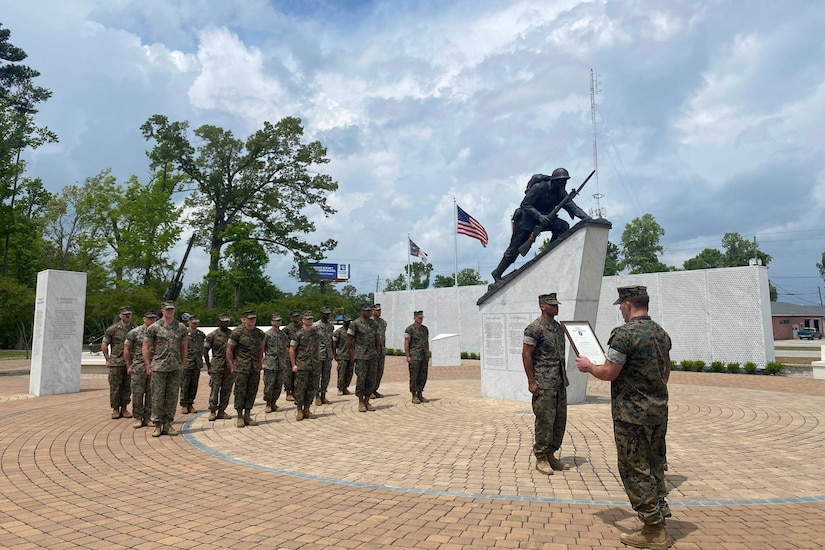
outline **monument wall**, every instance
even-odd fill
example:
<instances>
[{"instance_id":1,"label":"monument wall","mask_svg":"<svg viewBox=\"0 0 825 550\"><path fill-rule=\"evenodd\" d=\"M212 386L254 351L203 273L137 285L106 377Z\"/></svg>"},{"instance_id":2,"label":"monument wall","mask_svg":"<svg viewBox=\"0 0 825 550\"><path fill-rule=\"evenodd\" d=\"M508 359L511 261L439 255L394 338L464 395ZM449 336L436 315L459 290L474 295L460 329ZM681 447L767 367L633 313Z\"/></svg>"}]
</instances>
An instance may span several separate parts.
<instances>
[{"instance_id":1,"label":"monument wall","mask_svg":"<svg viewBox=\"0 0 825 550\"><path fill-rule=\"evenodd\" d=\"M76 392L80 390L81 359L83 346L83 332L85 313L86 273L55 270L47 270L38 273L33 329L32 352L29 393L37 396Z\"/></svg>"}]
</instances>

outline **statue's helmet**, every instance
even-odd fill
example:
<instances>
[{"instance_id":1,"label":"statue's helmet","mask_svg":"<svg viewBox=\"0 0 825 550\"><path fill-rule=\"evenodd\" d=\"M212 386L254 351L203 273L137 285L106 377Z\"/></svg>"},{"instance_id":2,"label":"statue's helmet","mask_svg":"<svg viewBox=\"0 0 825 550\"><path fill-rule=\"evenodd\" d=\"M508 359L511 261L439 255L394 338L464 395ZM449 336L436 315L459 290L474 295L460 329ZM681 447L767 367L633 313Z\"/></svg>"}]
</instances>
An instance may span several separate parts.
<instances>
[{"instance_id":1,"label":"statue's helmet","mask_svg":"<svg viewBox=\"0 0 825 550\"><path fill-rule=\"evenodd\" d=\"M568 172L565 168L558 168L553 171L551 175L550 180L562 180L560 179L566 180L571 178Z\"/></svg>"}]
</instances>

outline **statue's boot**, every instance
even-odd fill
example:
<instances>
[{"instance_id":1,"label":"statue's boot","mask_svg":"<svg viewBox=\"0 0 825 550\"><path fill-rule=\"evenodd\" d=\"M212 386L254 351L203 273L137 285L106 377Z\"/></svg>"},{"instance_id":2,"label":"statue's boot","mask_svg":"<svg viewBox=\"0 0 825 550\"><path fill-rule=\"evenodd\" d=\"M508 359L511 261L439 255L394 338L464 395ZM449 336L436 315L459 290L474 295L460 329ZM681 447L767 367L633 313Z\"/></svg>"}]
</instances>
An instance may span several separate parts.
<instances>
[{"instance_id":1,"label":"statue's boot","mask_svg":"<svg viewBox=\"0 0 825 550\"><path fill-rule=\"evenodd\" d=\"M495 283L500 282L506 269L514 262L506 258L502 258L501 262L499 264L493 271L491 274L493 278Z\"/></svg>"}]
</instances>

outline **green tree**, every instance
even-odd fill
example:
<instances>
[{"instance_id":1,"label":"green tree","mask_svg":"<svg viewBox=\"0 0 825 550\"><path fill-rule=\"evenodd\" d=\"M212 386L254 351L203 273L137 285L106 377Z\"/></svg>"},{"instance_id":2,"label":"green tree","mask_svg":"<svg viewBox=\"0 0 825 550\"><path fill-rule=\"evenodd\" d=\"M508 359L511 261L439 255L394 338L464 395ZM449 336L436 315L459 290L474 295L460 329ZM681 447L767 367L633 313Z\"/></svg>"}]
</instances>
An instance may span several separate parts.
<instances>
[{"instance_id":1,"label":"green tree","mask_svg":"<svg viewBox=\"0 0 825 550\"><path fill-rule=\"evenodd\" d=\"M52 92L34 84L34 79L39 76L39 72L21 63L27 56L26 52L10 43L10 31L0 25L0 235L2 239L3 255L0 273L7 274L9 265L9 254L14 240L30 241L32 227L20 219L20 211L15 204L21 191L21 178L26 164L21 159L22 152L29 148L34 149L46 143L57 141L57 136L46 128L35 126L33 115L37 112L35 104L47 100ZM21 250L26 242L17 242L17 249Z\"/></svg>"},{"instance_id":2,"label":"green tree","mask_svg":"<svg viewBox=\"0 0 825 550\"><path fill-rule=\"evenodd\" d=\"M821 262L816 263L816 267L818 268L821 278L825 281L825 251L823 251L822 254L821 258Z\"/></svg>"},{"instance_id":3,"label":"green tree","mask_svg":"<svg viewBox=\"0 0 825 550\"><path fill-rule=\"evenodd\" d=\"M683 263L684 270L690 270L716 268L725 266L725 259L723 255L718 249L706 248L695 257L687 260Z\"/></svg>"},{"instance_id":4,"label":"green tree","mask_svg":"<svg viewBox=\"0 0 825 550\"><path fill-rule=\"evenodd\" d=\"M32 332L33 317L31 312L34 310L35 292L32 288L27 287L8 277L0 276L0 347L5 348L16 347L21 339L28 339Z\"/></svg>"},{"instance_id":5,"label":"green tree","mask_svg":"<svg viewBox=\"0 0 825 550\"><path fill-rule=\"evenodd\" d=\"M618 246L608 240L607 247L606 256L603 274L605 276L609 276L618 275L620 271L619 267L620 263L619 254L620 256L620 250Z\"/></svg>"},{"instance_id":6,"label":"green tree","mask_svg":"<svg viewBox=\"0 0 825 550\"><path fill-rule=\"evenodd\" d=\"M665 230L659 225L651 214L647 213L641 217L633 219L625 228L621 238L622 246L622 259L620 263L620 270L629 269L631 274L660 272L669 271L668 267L659 261L659 257L664 250L659 241L661 237L665 235Z\"/></svg>"},{"instance_id":7,"label":"green tree","mask_svg":"<svg viewBox=\"0 0 825 550\"><path fill-rule=\"evenodd\" d=\"M327 204L328 195L339 187L331 177L318 171L321 166L329 162L325 148L317 141L302 143L303 129L299 118L287 117L274 124L267 122L244 141L235 138L231 132L215 126L205 125L194 130L195 144L190 141L187 122L170 122L164 115L154 115L141 127L144 137L156 144L148 153L153 168L163 167L170 163L194 184L195 190L185 203L192 211L191 220L210 256L207 290L207 304L210 308L215 306L215 287L218 280L224 247L238 238L229 228L246 222L253 230L243 238L261 243L269 253L284 254L291 253L298 261L319 260L338 243L332 238L315 245L305 241L305 237L314 233L315 226L308 216L314 206L327 218L336 211Z\"/></svg>"},{"instance_id":8,"label":"green tree","mask_svg":"<svg viewBox=\"0 0 825 550\"><path fill-rule=\"evenodd\" d=\"M457 278L458 286L468 286L486 284L490 284L485 280L481 279L480 273L476 270L472 268L466 268L459 270ZM433 287L440 288L453 287L455 282L456 277L437 275L436 274Z\"/></svg>"},{"instance_id":9,"label":"green tree","mask_svg":"<svg viewBox=\"0 0 825 550\"><path fill-rule=\"evenodd\" d=\"M430 277L433 267L431 263L419 262L416 261L409 265L410 273L409 271L410 285L410 289L425 289L429 287L430 283ZM386 282L384 291L392 291L407 290L407 273L401 273L395 279L391 279Z\"/></svg>"},{"instance_id":10,"label":"green tree","mask_svg":"<svg viewBox=\"0 0 825 550\"><path fill-rule=\"evenodd\" d=\"M745 239L738 233L734 232L729 232L724 235L722 239L722 244L724 251L724 262L727 267L748 266L750 261L755 255L762 261L762 265L767 266L771 260L771 256L759 250L756 242Z\"/></svg>"}]
</instances>

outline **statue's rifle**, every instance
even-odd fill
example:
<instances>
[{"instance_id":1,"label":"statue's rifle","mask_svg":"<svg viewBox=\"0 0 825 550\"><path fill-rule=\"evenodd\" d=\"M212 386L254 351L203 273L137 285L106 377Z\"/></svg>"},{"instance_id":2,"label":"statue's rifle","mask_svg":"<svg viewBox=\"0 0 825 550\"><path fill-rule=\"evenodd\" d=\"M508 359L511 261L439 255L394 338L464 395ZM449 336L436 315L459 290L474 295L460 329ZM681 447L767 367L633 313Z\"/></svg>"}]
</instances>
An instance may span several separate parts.
<instances>
[{"instance_id":1,"label":"statue's rifle","mask_svg":"<svg viewBox=\"0 0 825 550\"><path fill-rule=\"evenodd\" d=\"M550 220L557 215L562 208L576 197L595 173L594 169L579 187L570 191L549 214L542 217L545 219ZM526 242L520 246L518 250L521 256L525 256L529 251L539 234L546 228L539 222L534 228L530 236Z\"/></svg>"},{"instance_id":2,"label":"statue's rifle","mask_svg":"<svg viewBox=\"0 0 825 550\"><path fill-rule=\"evenodd\" d=\"M193 233L189 241L187 248L180 265L176 273L175 277L172 281L164 294L163 301L176 301L183 287L183 274L185 265L197 235L197 233Z\"/></svg>"}]
</instances>

